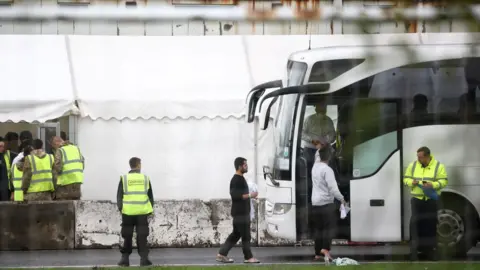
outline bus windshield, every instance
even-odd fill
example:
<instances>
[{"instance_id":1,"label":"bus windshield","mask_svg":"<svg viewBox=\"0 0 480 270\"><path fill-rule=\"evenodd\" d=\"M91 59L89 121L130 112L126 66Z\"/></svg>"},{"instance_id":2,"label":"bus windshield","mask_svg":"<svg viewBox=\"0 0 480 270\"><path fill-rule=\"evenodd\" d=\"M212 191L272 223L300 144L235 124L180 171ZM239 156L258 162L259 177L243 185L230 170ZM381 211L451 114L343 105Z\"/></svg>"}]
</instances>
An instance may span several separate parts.
<instances>
[{"instance_id":1,"label":"bus windshield","mask_svg":"<svg viewBox=\"0 0 480 270\"><path fill-rule=\"evenodd\" d=\"M273 170L274 178L278 180L291 180L291 167L290 156L292 152L292 145L294 125L294 118L296 105L298 101L298 94L291 94L280 97L274 128L275 150L275 154ZM295 86L303 84L308 64L300 62L289 61L287 68L288 75L287 80L287 86Z\"/></svg>"}]
</instances>

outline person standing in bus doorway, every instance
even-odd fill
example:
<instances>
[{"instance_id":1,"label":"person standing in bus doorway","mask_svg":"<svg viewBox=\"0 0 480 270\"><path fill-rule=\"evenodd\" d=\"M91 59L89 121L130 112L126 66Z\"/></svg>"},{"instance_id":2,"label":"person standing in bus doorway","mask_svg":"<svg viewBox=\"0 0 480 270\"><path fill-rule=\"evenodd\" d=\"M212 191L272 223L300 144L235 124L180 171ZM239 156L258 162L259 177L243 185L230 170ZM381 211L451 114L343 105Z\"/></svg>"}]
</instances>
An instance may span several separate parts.
<instances>
[{"instance_id":1,"label":"person standing in bus doorway","mask_svg":"<svg viewBox=\"0 0 480 270\"><path fill-rule=\"evenodd\" d=\"M339 200L342 204L346 204L343 196L340 192L332 169L328 164L328 162L332 153L329 147L323 147L318 150L318 155L312 169L312 180L313 184L312 191L312 213L315 229L315 242L314 246L315 250L315 255L314 260L317 261L323 259L327 264L333 259L330 253L332 240L334 236L338 211L337 207L334 203L334 199Z\"/></svg>"},{"instance_id":2,"label":"person standing in bus doorway","mask_svg":"<svg viewBox=\"0 0 480 270\"><path fill-rule=\"evenodd\" d=\"M232 201L231 213L233 220L233 231L227 238L225 242L221 247L216 257L216 261L223 263L234 263L233 259L228 258L227 256L232 247L241 239L242 243L244 258L244 263L259 263L260 261L254 258L251 249L251 219L250 214L251 208L250 204L251 198L255 198L258 196L258 192L249 192L248 184L243 175L248 172L247 160L242 157L237 157L234 162L236 172L232 178L230 184L230 193Z\"/></svg>"},{"instance_id":3,"label":"person standing in bus doorway","mask_svg":"<svg viewBox=\"0 0 480 270\"><path fill-rule=\"evenodd\" d=\"M448 183L447 174L444 165L435 159L428 147L424 146L417 149L417 160L409 164L404 175L404 184L411 189L411 209L412 213L410 221L410 231L411 239L410 243L412 260L418 260L418 251L430 258L428 259L436 260L438 255L436 250L437 244L437 203L442 189L446 187Z\"/></svg>"},{"instance_id":4,"label":"person standing in bus doorway","mask_svg":"<svg viewBox=\"0 0 480 270\"><path fill-rule=\"evenodd\" d=\"M325 102L320 102L315 105L315 113L307 117L303 125L302 136L303 143L304 147L304 155L307 162L307 170L310 174L315 158L315 154L317 151L317 145L321 144L331 144L335 139L336 134L334 124L331 118L327 116L327 107Z\"/></svg>"},{"instance_id":5,"label":"person standing in bus doorway","mask_svg":"<svg viewBox=\"0 0 480 270\"><path fill-rule=\"evenodd\" d=\"M120 266L130 266L129 256L132 254L132 241L134 229L136 230L137 245L140 258L140 266L148 266L153 264L148 257L149 252L147 238L149 234L149 218L153 213L153 207L154 201L151 183L149 177L141 173L141 159L137 157L133 157L129 160L130 170L128 174L121 176L117 191L117 206L122 215L121 234L124 240L124 244L120 251L122 255L121 259L118 264Z\"/></svg>"}]
</instances>

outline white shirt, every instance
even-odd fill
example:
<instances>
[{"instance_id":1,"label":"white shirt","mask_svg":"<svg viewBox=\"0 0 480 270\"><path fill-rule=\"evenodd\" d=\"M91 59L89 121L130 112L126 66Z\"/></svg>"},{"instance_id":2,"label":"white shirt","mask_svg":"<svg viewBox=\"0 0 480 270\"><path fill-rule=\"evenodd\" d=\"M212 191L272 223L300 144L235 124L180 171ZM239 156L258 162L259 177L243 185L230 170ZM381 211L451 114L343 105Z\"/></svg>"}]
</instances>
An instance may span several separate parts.
<instances>
[{"instance_id":1,"label":"white shirt","mask_svg":"<svg viewBox=\"0 0 480 270\"><path fill-rule=\"evenodd\" d=\"M333 203L335 198L340 201L344 199L338 188L334 173L330 166L323 162L321 162L317 159L313 166L312 171L312 205L316 206L320 206L328 204Z\"/></svg>"},{"instance_id":2,"label":"white shirt","mask_svg":"<svg viewBox=\"0 0 480 270\"><path fill-rule=\"evenodd\" d=\"M19 162L24 156L23 152L22 152L18 154L12 162L11 166L12 165L13 168L13 165Z\"/></svg>"},{"instance_id":3,"label":"white shirt","mask_svg":"<svg viewBox=\"0 0 480 270\"><path fill-rule=\"evenodd\" d=\"M303 126L302 137L303 142L304 140L304 147L315 148L315 147L311 142L313 139L318 140L321 136L330 143L335 142L336 133L333 121L327 115L317 114L319 113L308 116L306 119Z\"/></svg>"}]
</instances>

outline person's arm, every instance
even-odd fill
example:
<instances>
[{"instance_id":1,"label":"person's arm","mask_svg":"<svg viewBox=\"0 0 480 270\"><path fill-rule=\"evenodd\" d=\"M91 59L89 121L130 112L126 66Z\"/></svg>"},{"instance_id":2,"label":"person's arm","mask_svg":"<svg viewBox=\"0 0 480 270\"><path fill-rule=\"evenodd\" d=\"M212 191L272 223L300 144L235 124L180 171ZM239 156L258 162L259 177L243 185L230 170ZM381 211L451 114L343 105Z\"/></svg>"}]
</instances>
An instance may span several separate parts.
<instances>
[{"instance_id":1,"label":"person's arm","mask_svg":"<svg viewBox=\"0 0 480 270\"><path fill-rule=\"evenodd\" d=\"M413 163L410 163L405 172L404 175L403 183L407 186L411 188L414 186L415 186L413 182L414 181L413 177L412 172Z\"/></svg>"},{"instance_id":2,"label":"person's arm","mask_svg":"<svg viewBox=\"0 0 480 270\"><path fill-rule=\"evenodd\" d=\"M154 204L154 199L152 185L151 186L151 182L149 179L149 184L148 195L150 202L153 208Z\"/></svg>"},{"instance_id":3,"label":"person's arm","mask_svg":"<svg viewBox=\"0 0 480 270\"><path fill-rule=\"evenodd\" d=\"M250 197L250 193L244 194L244 188L242 183L241 178L234 177L231 181L230 186L230 194L232 198L232 200L238 201L239 200L244 200Z\"/></svg>"},{"instance_id":4,"label":"person's arm","mask_svg":"<svg viewBox=\"0 0 480 270\"><path fill-rule=\"evenodd\" d=\"M434 189L439 190L445 188L448 184L448 179L447 174L445 168L443 164L440 164L436 177L437 181L433 182L432 184Z\"/></svg>"},{"instance_id":5,"label":"person's arm","mask_svg":"<svg viewBox=\"0 0 480 270\"><path fill-rule=\"evenodd\" d=\"M335 176L333 171L329 166L325 171L325 180L327 184L328 190L329 188L329 193L333 195L334 197L335 198L341 202L344 203L344 197L339 190Z\"/></svg>"},{"instance_id":6,"label":"person's arm","mask_svg":"<svg viewBox=\"0 0 480 270\"><path fill-rule=\"evenodd\" d=\"M58 185L57 184L58 177L61 173L63 164L62 157L62 152L60 148L55 151L54 160L54 164L52 170L53 177L54 181L54 186Z\"/></svg>"},{"instance_id":7,"label":"person's arm","mask_svg":"<svg viewBox=\"0 0 480 270\"><path fill-rule=\"evenodd\" d=\"M76 146L80 155L80 158L82 163L83 171L85 168L85 159L78 146Z\"/></svg>"},{"instance_id":8,"label":"person's arm","mask_svg":"<svg viewBox=\"0 0 480 270\"><path fill-rule=\"evenodd\" d=\"M117 206L120 212L122 211L123 203L123 198L124 192L122 182L122 177L120 177L120 179L117 191Z\"/></svg>"},{"instance_id":9,"label":"person's arm","mask_svg":"<svg viewBox=\"0 0 480 270\"><path fill-rule=\"evenodd\" d=\"M25 159L23 169L22 185L22 189L24 193L27 193L28 190L31 182L32 172L30 161L31 156L26 156Z\"/></svg>"},{"instance_id":10,"label":"person's arm","mask_svg":"<svg viewBox=\"0 0 480 270\"><path fill-rule=\"evenodd\" d=\"M330 144L334 142L336 137L336 133L335 128L333 121L330 117L326 117L326 123L324 126L325 130L324 134L325 138L328 142Z\"/></svg>"},{"instance_id":11,"label":"person's arm","mask_svg":"<svg viewBox=\"0 0 480 270\"><path fill-rule=\"evenodd\" d=\"M13 164L11 168L10 172L11 170L11 175L10 179L8 179L9 185L9 189L11 192L13 196L14 190L14 182L13 184L14 179L13 181L14 175L14 166Z\"/></svg>"}]
</instances>

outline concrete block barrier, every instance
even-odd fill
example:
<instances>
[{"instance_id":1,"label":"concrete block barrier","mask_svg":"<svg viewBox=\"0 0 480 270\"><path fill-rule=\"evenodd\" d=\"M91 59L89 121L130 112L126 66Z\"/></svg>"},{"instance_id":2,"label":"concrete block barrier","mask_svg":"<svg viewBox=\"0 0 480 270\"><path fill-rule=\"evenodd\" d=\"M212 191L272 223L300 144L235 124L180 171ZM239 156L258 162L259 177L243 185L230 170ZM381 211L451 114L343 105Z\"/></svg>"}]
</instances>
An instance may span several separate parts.
<instances>
[{"instance_id":1,"label":"concrete block barrier","mask_svg":"<svg viewBox=\"0 0 480 270\"><path fill-rule=\"evenodd\" d=\"M157 201L154 206L154 216L150 223L149 246L154 247L207 247L218 246L225 241L232 229L230 211L231 201L226 200L213 200L209 201L193 200L174 201L174 200ZM77 201L76 206L76 248L109 248L119 246L123 240L120 235L121 215L118 211L115 203L103 201ZM255 219L252 223L252 245L258 245L258 223ZM257 209L257 203L254 208Z\"/></svg>"},{"instance_id":2,"label":"concrete block barrier","mask_svg":"<svg viewBox=\"0 0 480 270\"><path fill-rule=\"evenodd\" d=\"M75 207L73 201L67 201L63 202L47 202L25 203L0 202L0 250L4 251L9 250L54 250L73 249L75 245Z\"/></svg>"},{"instance_id":3,"label":"concrete block barrier","mask_svg":"<svg viewBox=\"0 0 480 270\"><path fill-rule=\"evenodd\" d=\"M120 246L123 240L120 234L121 224L121 215L118 210L116 203L109 201L70 201L66 202L44 202L26 203L0 202L0 250L59 250L64 249L115 248ZM208 201L194 200L167 200L154 202L154 215L150 221L150 228L149 243L151 247L215 247L223 243L232 230L232 219L230 213L231 202L228 198ZM271 246L292 245L291 241L275 239L268 235L264 214L265 201L262 199L254 203L255 217L251 224L252 240L252 246Z\"/></svg>"}]
</instances>

